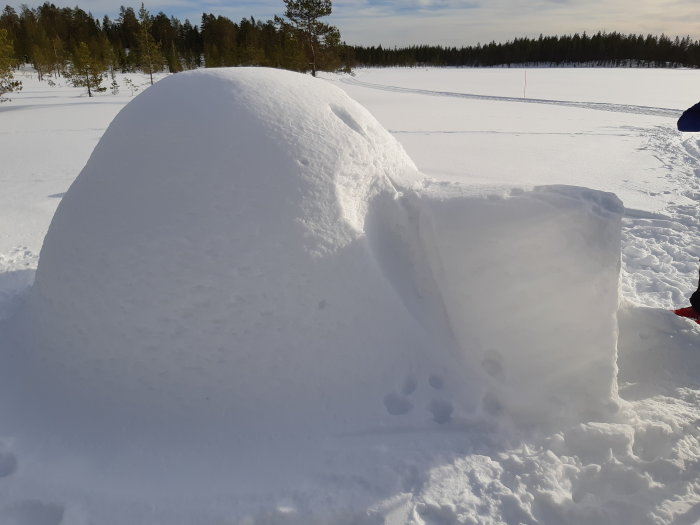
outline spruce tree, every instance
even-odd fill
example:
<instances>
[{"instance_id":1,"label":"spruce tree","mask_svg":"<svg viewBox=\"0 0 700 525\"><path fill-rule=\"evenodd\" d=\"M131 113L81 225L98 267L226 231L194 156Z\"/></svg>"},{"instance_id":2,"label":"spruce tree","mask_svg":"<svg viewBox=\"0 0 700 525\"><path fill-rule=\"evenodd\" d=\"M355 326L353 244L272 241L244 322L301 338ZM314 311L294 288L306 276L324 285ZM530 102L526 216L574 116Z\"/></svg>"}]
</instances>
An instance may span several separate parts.
<instances>
[{"instance_id":1,"label":"spruce tree","mask_svg":"<svg viewBox=\"0 0 700 525\"><path fill-rule=\"evenodd\" d=\"M7 100L2 98L3 94L10 92L22 90L22 82L14 80L13 73L13 67L15 63L14 54L14 48L12 42L8 37L8 31L5 29L0 29L0 102Z\"/></svg>"},{"instance_id":2,"label":"spruce tree","mask_svg":"<svg viewBox=\"0 0 700 525\"><path fill-rule=\"evenodd\" d=\"M107 89L101 85L103 79L102 75L105 69L104 63L99 59L92 55L88 46L85 42L80 42L73 55L73 60L69 71L69 75L72 83L75 87L86 87L89 97L93 97L93 92L103 92Z\"/></svg>"},{"instance_id":3,"label":"spruce tree","mask_svg":"<svg viewBox=\"0 0 700 525\"><path fill-rule=\"evenodd\" d=\"M160 44L156 42L151 33L152 25L152 20L149 13L145 8L143 2L139 11L139 23L140 25L138 35L138 64L140 69L144 72L149 74L151 85L153 85L153 72L162 71L165 61Z\"/></svg>"}]
</instances>

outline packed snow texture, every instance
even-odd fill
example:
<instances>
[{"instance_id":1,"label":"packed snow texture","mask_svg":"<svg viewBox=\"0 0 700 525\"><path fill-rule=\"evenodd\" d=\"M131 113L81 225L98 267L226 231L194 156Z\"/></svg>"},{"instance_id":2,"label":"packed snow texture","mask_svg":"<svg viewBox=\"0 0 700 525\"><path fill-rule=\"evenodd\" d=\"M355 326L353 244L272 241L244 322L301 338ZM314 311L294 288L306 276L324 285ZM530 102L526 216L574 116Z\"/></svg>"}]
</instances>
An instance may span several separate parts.
<instances>
[{"instance_id":1,"label":"packed snow texture","mask_svg":"<svg viewBox=\"0 0 700 525\"><path fill-rule=\"evenodd\" d=\"M238 69L179 74L152 86L119 113L59 207L43 247L35 284L23 304L36 255L21 246L0 256L5 296L0 297L2 363L0 370L0 521L35 525L145 524L476 524L691 523L700 516L697 477L699 456L697 326L663 311L618 303L621 213L625 213L623 265L628 273L635 263L630 247L646 235L672 243L671 221L623 208L613 194L569 186L537 186L531 182L550 182L550 174L511 184L424 180L401 147L367 111L329 83L285 72ZM647 119L665 119L670 111L653 108ZM565 111L597 109L584 104Z\"/></svg>"}]
</instances>

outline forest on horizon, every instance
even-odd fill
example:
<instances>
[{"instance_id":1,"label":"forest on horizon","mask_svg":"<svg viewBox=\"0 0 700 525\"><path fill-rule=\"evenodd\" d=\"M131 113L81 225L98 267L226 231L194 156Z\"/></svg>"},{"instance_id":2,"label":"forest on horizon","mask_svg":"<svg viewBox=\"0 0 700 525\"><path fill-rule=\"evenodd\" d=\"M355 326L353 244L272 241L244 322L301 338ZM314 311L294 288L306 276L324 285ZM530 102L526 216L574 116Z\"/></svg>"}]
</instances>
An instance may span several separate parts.
<instances>
[{"instance_id":1,"label":"forest on horizon","mask_svg":"<svg viewBox=\"0 0 700 525\"><path fill-rule=\"evenodd\" d=\"M162 12L152 15L141 4L141 10L122 6L115 21L105 15L101 21L80 8L60 8L47 2L33 9L23 4L18 11L7 4L0 15L0 52L10 56L0 58L11 61L14 67L24 64L32 64L41 78L46 75L68 75L71 71L89 64L90 71L102 75L110 71L177 71L202 67L239 66L248 65L274 67L302 71L310 69L305 43L298 30L279 17L264 22L253 17L236 22L219 15L204 13L198 24L179 20ZM642 67L700 67L700 42L689 37L677 37L599 32L593 35L581 34L514 39L505 43L492 42L475 46L449 47L430 45L396 47L345 45L337 30L326 38L315 57L319 71L349 71L356 66L463 66L574 65Z\"/></svg>"}]
</instances>

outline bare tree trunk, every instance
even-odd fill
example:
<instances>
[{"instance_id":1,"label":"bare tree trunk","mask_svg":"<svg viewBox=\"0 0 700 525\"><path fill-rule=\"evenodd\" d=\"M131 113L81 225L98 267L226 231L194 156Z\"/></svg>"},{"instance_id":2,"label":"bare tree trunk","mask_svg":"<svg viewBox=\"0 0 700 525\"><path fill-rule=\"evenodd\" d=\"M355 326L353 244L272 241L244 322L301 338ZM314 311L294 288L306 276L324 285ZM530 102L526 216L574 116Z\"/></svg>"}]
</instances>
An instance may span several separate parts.
<instances>
[{"instance_id":1,"label":"bare tree trunk","mask_svg":"<svg viewBox=\"0 0 700 525\"><path fill-rule=\"evenodd\" d=\"M316 78L316 59L315 48L313 42L311 40L310 44L312 55L312 76Z\"/></svg>"},{"instance_id":2,"label":"bare tree trunk","mask_svg":"<svg viewBox=\"0 0 700 525\"><path fill-rule=\"evenodd\" d=\"M86 72L85 78L86 80L86 84L88 92L88 96L91 97L92 97L91 88L90 84L91 84L89 73Z\"/></svg>"}]
</instances>

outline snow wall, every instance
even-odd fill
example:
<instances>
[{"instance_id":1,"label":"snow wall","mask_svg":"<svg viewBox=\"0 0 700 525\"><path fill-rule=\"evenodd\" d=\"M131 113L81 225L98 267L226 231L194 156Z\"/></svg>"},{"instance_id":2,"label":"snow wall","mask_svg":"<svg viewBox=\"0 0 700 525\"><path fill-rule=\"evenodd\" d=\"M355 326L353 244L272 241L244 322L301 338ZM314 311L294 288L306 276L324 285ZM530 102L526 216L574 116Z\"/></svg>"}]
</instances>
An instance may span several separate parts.
<instances>
[{"instance_id":1,"label":"snow wall","mask_svg":"<svg viewBox=\"0 0 700 525\"><path fill-rule=\"evenodd\" d=\"M32 385L26 399L46 421L59 420L114 435L125 428L163 428L175 435L200 431L223 436L231 450L290 440L290 436L325 436L392 428L448 428L478 418L508 417L525 424L598 417L615 408L616 330L621 205L613 195L577 188L548 187L529 190L475 189L424 182L399 144L369 113L340 90L319 79L279 70L238 68L180 73L161 81L134 99L114 120L58 208L42 248L35 284L18 324L33 339L22 354L23 382Z\"/></svg>"}]
</instances>

